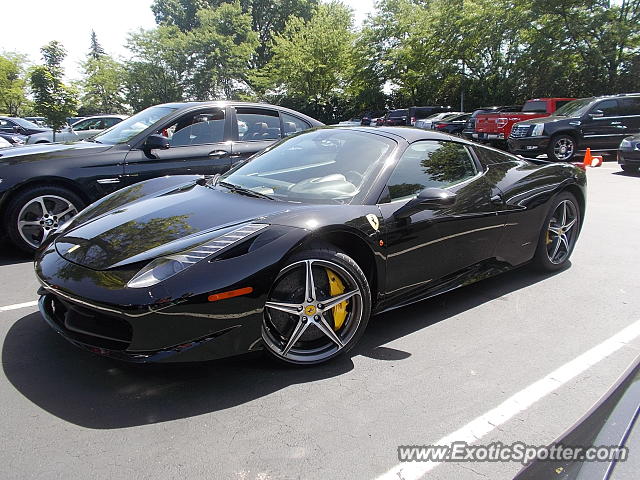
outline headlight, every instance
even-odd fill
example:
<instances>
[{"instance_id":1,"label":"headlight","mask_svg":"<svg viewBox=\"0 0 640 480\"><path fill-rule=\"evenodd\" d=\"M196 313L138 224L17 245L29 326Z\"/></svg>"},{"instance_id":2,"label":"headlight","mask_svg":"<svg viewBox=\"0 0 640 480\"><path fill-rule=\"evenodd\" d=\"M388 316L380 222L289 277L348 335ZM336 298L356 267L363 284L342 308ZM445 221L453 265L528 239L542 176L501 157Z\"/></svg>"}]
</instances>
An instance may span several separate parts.
<instances>
[{"instance_id":1,"label":"headlight","mask_svg":"<svg viewBox=\"0 0 640 480\"><path fill-rule=\"evenodd\" d=\"M543 134L544 128L544 124L540 123L536 124L535 124L531 135L534 136L540 136Z\"/></svg>"},{"instance_id":2,"label":"headlight","mask_svg":"<svg viewBox=\"0 0 640 480\"><path fill-rule=\"evenodd\" d=\"M250 236L267 227L267 224L261 224L253 223L245 225L183 252L158 258L152 261L143 268L127 283L127 287L134 288L138 288L149 287L167 279L191 266L196 263L212 255L230 247Z\"/></svg>"},{"instance_id":3,"label":"headlight","mask_svg":"<svg viewBox=\"0 0 640 480\"><path fill-rule=\"evenodd\" d=\"M620 144L619 148L629 148L629 149L633 148L633 145L631 141L627 139L623 139L621 143Z\"/></svg>"}]
</instances>

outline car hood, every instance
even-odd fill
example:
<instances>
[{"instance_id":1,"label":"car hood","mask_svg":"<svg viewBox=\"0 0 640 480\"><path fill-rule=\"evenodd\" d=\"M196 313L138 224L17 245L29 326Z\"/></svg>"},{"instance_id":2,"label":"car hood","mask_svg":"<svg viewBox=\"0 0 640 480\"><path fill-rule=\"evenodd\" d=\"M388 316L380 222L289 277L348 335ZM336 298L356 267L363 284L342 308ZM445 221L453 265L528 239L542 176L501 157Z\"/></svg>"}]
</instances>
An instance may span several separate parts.
<instances>
[{"instance_id":1,"label":"car hood","mask_svg":"<svg viewBox=\"0 0 640 480\"><path fill-rule=\"evenodd\" d=\"M541 123L547 124L551 123L571 121L578 121L581 119L577 117L558 116L550 115L551 116L532 118L534 119L524 120L517 124L524 125L531 125Z\"/></svg>"},{"instance_id":2,"label":"car hood","mask_svg":"<svg viewBox=\"0 0 640 480\"><path fill-rule=\"evenodd\" d=\"M113 208L105 208L104 202L91 208L98 210L94 218L86 219L86 211L79 214L81 224L63 232L56 240L56 248L61 256L74 263L96 270L115 268L178 252L207 241L226 232L231 227L253 221L269 224L270 218L300 208L288 203L244 196L220 187L211 188L191 180L186 184L182 178L182 185L173 185L168 188L160 188L151 195L138 196L138 191L143 191L149 184L138 184L118 193L106 202L112 201ZM176 176L157 180L153 185L162 186L164 179L167 183ZM134 200L119 206L123 195Z\"/></svg>"},{"instance_id":3,"label":"car hood","mask_svg":"<svg viewBox=\"0 0 640 480\"><path fill-rule=\"evenodd\" d=\"M0 154L0 165L12 165L43 160L50 160L58 158L69 158L75 156L85 156L95 154L112 148L112 146L89 142L78 142L70 144L56 144L28 145L16 147L8 151L2 151Z\"/></svg>"}]
</instances>

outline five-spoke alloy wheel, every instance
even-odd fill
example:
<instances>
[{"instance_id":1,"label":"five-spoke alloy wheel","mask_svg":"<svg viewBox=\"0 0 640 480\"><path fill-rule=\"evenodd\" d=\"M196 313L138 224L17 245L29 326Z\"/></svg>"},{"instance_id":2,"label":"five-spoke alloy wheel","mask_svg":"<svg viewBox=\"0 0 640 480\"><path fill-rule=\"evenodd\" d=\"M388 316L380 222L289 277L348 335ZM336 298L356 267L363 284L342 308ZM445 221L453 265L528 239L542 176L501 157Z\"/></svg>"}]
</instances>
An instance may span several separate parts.
<instances>
[{"instance_id":1,"label":"five-spoke alloy wheel","mask_svg":"<svg viewBox=\"0 0 640 480\"><path fill-rule=\"evenodd\" d=\"M348 256L340 252L322 249L305 252L302 257L292 258L289 264L278 274L265 305L262 330L262 338L268 352L278 359L289 363L312 364L324 362L346 351L354 345L364 330L370 314L370 293L367 279L357 264Z\"/></svg>"},{"instance_id":2,"label":"five-spoke alloy wheel","mask_svg":"<svg viewBox=\"0 0 640 480\"><path fill-rule=\"evenodd\" d=\"M570 192L562 192L554 200L541 232L534 261L542 270L553 271L558 270L564 267L568 261L578 238L581 224L581 213L576 199Z\"/></svg>"}]
</instances>

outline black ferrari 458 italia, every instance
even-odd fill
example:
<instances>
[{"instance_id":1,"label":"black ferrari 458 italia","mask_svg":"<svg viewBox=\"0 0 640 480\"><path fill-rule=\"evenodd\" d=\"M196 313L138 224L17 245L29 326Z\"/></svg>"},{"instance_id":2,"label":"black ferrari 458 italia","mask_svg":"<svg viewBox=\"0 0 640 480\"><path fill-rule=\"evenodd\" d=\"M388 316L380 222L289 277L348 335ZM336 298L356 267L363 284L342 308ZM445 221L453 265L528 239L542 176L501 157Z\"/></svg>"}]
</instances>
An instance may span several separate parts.
<instances>
[{"instance_id":1,"label":"black ferrari 458 italia","mask_svg":"<svg viewBox=\"0 0 640 480\"><path fill-rule=\"evenodd\" d=\"M586 173L574 165L523 159L443 134L402 127L315 128L286 138L220 176L171 176L148 180L118 191L85 208L38 251L35 268L41 285L40 309L48 324L72 343L103 355L136 362L193 361L225 357L263 348L281 361L299 364L318 364L349 350L363 334L370 316L442 293L529 262L549 272L567 265L584 219Z\"/></svg>"}]
</instances>

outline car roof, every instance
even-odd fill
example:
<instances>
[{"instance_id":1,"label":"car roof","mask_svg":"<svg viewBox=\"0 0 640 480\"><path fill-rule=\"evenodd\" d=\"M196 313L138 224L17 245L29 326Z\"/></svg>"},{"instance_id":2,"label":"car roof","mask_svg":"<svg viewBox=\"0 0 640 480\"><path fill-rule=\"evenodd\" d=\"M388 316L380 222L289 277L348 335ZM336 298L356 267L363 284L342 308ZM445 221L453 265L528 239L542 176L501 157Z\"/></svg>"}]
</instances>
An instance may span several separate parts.
<instances>
[{"instance_id":1,"label":"car roof","mask_svg":"<svg viewBox=\"0 0 640 480\"><path fill-rule=\"evenodd\" d=\"M308 120L315 122L315 126L323 125L321 122L305 114L282 106L257 102L248 102L229 100L211 100L213 101L183 102L177 102L154 105L160 107L169 107L179 109L212 106L221 107L230 105L233 106L237 106L263 108L273 108L299 117L303 117Z\"/></svg>"}]
</instances>

